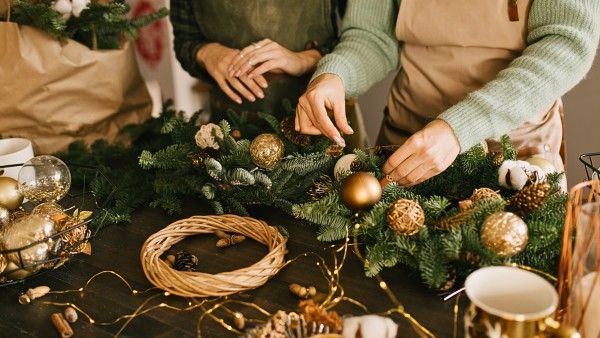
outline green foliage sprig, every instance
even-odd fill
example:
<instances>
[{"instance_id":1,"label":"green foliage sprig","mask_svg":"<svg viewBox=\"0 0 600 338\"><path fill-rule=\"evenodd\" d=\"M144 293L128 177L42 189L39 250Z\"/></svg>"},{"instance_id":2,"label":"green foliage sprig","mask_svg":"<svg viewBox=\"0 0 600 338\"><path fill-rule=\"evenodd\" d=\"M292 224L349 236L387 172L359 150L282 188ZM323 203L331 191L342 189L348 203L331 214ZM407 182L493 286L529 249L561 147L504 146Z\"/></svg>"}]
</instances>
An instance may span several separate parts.
<instances>
[{"instance_id":1,"label":"green foliage sprig","mask_svg":"<svg viewBox=\"0 0 600 338\"><path fill-rule=\"evenodd\" d=\"M123 0L115 0L105 3L92 1L77 17L73 16L65 18L53 8L53 2L49 0L34 1L30 0L16 0L11 5L10 20L18 24L32 26L46 32L57 39L74 39L93 49L115 49L120 48L123 36L132 39L136 38L138 29L164 17L168 15L168 9L162 8L156 12L134 18L127 17L131 7Z\"/></svg>"}]
</instances>

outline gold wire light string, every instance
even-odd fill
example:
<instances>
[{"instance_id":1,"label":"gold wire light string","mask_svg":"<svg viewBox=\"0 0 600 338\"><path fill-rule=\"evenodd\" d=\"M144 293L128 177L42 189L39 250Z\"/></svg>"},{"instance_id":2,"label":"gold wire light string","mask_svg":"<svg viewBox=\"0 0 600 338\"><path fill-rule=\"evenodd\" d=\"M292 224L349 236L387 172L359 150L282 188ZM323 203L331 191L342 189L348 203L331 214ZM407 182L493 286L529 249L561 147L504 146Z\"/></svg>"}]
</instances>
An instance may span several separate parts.
<instances>
[{"instance_id":1,"label":"gold wire light string","mask_svg":"<svg viewBox=\"0 0 600 338\"><path fill-rule=\"evenodd\" d=\"M405 318L411 325L416 332L421 335L427 337L435 337L432 333L407 312L402 304L395 295L390 289L387 284L379 274L375 274L374 278L375 277L379 283L379 287L383 290L391 301L396 307L396 308L388 311L390 314L395 312L399 314ZM366 266L368 265L368 261L364 258L360 252L358 244L358 233L361 227L360 223L356 223L354 228L353 239L354 244L352 248L354 253L361 262Z\"/></svg>"},{"instance_id":2,"label":"gold wire light string","mask_svg":"<svg viewBox=\"0 0 600 338\"><path fill-rule=\"evenodd\" d=\"M141 291L134 289L126 279L116 272L109 270L105 270L107 271L102 271L95 274L87 280L85 284L81 287L77 289L73 289L58 291L51 291L47 294L61 294L77 292L81 292L90 285L89 284L97 278L103 275L111 275L119 279L122 283L126 285L129 290L133 295L142 294L153 290L157 290L157 287L152 287L145 290Z\"/></svg>"},{"instance_id":3,"label":"gold wire light string","mask_svg":"<svg viewBox=\"0 0 600 338\"><path fill-rule=\"evenodd\" d=\"M453 338L457 338L458 336L458 317L460 306L459 302L460 300L461 294L459 293L455 300L455 303L453 307Z\"/></svg>"}]
</instances>

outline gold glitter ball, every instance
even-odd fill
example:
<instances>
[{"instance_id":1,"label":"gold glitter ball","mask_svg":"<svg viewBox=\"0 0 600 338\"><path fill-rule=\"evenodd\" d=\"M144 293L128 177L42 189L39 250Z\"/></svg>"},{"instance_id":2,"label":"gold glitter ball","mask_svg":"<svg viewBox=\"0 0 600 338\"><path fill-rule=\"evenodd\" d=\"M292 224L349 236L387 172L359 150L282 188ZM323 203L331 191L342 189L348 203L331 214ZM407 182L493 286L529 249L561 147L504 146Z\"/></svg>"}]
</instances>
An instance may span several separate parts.
<instances>
[{"instance_id":1,"label":"gold glitter ball","mask_svg":"<svg viewBox=\"0 0 600 338\"><path fill-rule=\"evenodd\" d=\"M387 215L388 226L399 235L411 236L417 234L424 226L425 214L418 202L407 199L399 199L389 207Z\"/></svg>"},{"instance_id":2,"label":"gold glitter ball","mask_svg":"<svg viewBox=\"0 0 600 338\"><path fill-rule=\"evenodd\" d=\"M491 215L487 218L482 226L481 233L481 241L486 247L498 255L504 257L511 257L519 253L524 250L528 242L528 228L525 222L518 216L509 212L498 212Z\"/></svg>"},{"instance_id":3,"label":"gold glitter ball","mask_svg":"<svg viewBox=\"0 0 600 338\"><path fill-rule=\"evenodd\" d=\"M272 169L282 160L284 153L284 145L281 139L275 134L266 133L258 136L253 140L250 146L250 152L252 160L259 167L266 169Z\"/></svg>"}]
</instances>

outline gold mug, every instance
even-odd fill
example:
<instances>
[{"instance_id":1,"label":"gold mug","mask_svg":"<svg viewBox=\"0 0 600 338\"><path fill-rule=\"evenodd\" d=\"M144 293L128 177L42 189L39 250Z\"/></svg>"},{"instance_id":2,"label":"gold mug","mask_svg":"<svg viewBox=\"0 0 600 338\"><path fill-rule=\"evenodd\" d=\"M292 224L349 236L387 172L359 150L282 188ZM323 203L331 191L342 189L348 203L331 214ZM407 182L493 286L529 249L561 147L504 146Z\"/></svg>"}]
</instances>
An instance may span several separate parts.
<instances>
[{"instance_id":1,"label":"gold mug","mask_svg":"<svg viewBox=\"0 0 600 338\"><path fill-rule=\"evenodd\" d=\"M556 322L552 317L558 305L558 294L552 285L537 274L513 267L498 266L482 268L469 275L465 282L465 291L471 303L464 316L465 338L538 338L547 337L580 338L580 334L575 330Z\"/></svg>"}]
</instances>

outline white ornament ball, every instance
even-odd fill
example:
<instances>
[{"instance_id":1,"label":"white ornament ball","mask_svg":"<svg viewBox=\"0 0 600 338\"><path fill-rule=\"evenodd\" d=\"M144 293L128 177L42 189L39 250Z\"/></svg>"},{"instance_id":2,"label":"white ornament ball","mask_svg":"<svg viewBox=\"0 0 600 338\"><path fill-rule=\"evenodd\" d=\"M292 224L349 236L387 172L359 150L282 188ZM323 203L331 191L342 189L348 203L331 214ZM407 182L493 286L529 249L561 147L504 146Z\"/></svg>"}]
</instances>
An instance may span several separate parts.
<instances>
[{"instance_id":1,"label":"white ornament ball","mask_svg":"<svg viewBox=\"0 0 600 338\"><path fill-rule=\"evenodd\" d=\"M224 136L222 130L218 125L211 123L201 126L195 136L195 141L198 147L202 149L211 148L217 150L219 149L219 145L216 139L223 139Z\"/></svg>"},{"instance_id":2,"label":"white ornament ball","mask_svg":"<svg viewBox=\"0 0 600 338\"><path fill-rule=\"evenodd\" d=\"M392 319L376 315L365 315L365 316L345 318L343 322L343 326L342 337L345 338L365 337L374 338L394 338L397 336L398 326Z\"/></svg>"},{"instance_id":3,"label":"white ornament ball","mask_svg":"<svg viewBox=\"0 0 600 338\"><path fill-rule=\"evenodd\" d=\"M355 154L347 154L339 158L334 167L334 176L336 180L339 180L344 173L348 173L351 172L351 167L352 163L359 157Z\"/></svg>"},{"instance_id":4,"label":"white ornament ball","mask_svg":"<svg viewBox=\"0 0 600 338\"><path fill-rule=\"evenodd\" d=\"M82 11L88 6L91 1L89 0L72 0L72 13L75 17L79 17Z\"/></svg>"},{"instance_id":5,"label":"white ornament ball","mask_svg":"<svg viewBox=\"0 0 600 338\"><path fill-rule=\"evenodd\" d=\"M63 19L68 20L70 17L73 10L73 6L70 0L57 0L57 1L53 3L52 8L56 11L61 14Z\"/></svg>"},{"instance_id":6,"label":"white ornament ball","mask_svg":"<svg viewBox=\"0 0 600 338\"><path fill-rule=\"evenodd\" d=\"M531 164L532 166L536 166L540 168L547 174L557 172L556 168L550 161L543 157L539 155L536 155L526 160L528 161L527 162Z\"/></svg>"}]
</instances>

